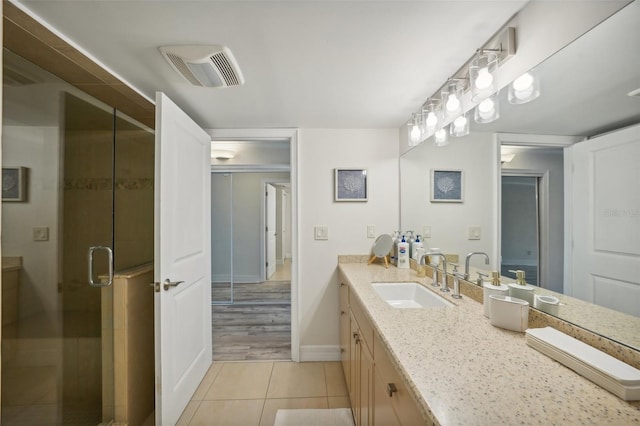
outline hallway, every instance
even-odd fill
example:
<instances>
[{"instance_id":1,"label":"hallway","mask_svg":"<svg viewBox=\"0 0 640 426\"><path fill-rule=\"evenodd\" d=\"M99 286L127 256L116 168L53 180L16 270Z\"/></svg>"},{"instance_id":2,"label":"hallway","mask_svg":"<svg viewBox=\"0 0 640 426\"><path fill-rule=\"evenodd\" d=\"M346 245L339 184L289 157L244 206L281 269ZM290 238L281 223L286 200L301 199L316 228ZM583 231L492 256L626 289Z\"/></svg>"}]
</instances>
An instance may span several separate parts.
<instances>
[{"instance_id":1,"label":"hallway","mask_svg":"<svg viewBox=\"0 0 640 426\"><path fill-rule=\"evenodd\" d=\"M222 304L231 300L230 284L212 284L212 314L213 360L219 361L262 360L291 360L291 263L280 264L269 281L258 283L234 283L233 294L233 304Z\"/></svg>"}]
</instances>

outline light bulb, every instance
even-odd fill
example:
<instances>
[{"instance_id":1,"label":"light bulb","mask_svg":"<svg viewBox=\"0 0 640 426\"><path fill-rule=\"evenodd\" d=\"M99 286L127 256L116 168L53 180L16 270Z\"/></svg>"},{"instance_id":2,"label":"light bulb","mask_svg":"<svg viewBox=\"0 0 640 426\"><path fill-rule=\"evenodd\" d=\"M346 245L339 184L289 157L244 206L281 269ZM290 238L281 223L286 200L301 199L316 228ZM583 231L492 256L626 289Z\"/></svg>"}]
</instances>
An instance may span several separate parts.
<instances>
[{"instance_id":1,"label":"light bulb","mask_svg":"<svg viewBox=\"0 0 640 426\"><path fill-rule=\"evenodd\" d=\"M484 90L490 88L493 82L493 75L489 71L488 67L485 67L478 70L478 74L476 78L474 83L476 88L480 90Z\"/></svg>"},{"instance_id":2,"label":"light bulb","mask_svg":"<svg viewBox=\"0 0 640 426\"><path fill-rule=\"evenodd\" d=\"M447 111L452 112L454 112L458 110L460 106L460 102L458 98L455 93L450 95L449 96L445 106Z\"/></svg>"},{"instance_id":3,"label":"light bulb","mask_svg":"<svg viewBox=\"0 0 640 426\"><path fill-rule=\"evenodd\" d=\"M454 128L456 132L460 132L463 131L468 121L467 118L463 115L456 118L453 123L454 124Z\"/></svg>"},{"instance_id":4,"label":"light bulb","mask_svg":"<svg viewBox=\"0 0 640 426\"><path fill-rule=\"evenodd\" d=\"M534 80L532 75L527 72L522 75L513 81L513 87L517 92L528 90L532 88Z\"/></svg>"},{"instance_id":5,"label":"light bulb","mask_svg":"<svg viewBox=\"0 0 640 426\"><path fill-rule=\"evenodd\" d=\"M429 112L427 115L426 120L426 126L432 128L436 126L438 122L438 119L435 113L433 112Z\"/></svg>"},{"instance_id":6,"label":"light bulb","mask_svg":"<svg viewBox=\"0 0 640 426\"><path fill-rule=\"evenodd\" d=\"M412 142L416 143L420 141L421 132L419 126L416 124L414 124L411 129L410 135L411 139Z\"/></svg>"},{"instance_id":7,"label":"light bulb","mask_svg":"<svg viewBox=\"0 0 640 426\"><path fill-rule=\"evenodd\" d=\"M448 134L445 128L442 128L437 131L436 131L434 135L435 137L435 141L434 141L437 146L443 146L447 144L448 142Z\"/></svg>"},{"instance_id":8,"label":"light bulb","mask_svg":"<svg viewBox=\"0 0 640 426\"><path fill-rule=\"evenodd\" d=\"M478 106L479 115L483 118L485 119L489 118L493 114L495 107L495 105L493 100L489 98L481 102Z\"/></svg>"}]
</instances>

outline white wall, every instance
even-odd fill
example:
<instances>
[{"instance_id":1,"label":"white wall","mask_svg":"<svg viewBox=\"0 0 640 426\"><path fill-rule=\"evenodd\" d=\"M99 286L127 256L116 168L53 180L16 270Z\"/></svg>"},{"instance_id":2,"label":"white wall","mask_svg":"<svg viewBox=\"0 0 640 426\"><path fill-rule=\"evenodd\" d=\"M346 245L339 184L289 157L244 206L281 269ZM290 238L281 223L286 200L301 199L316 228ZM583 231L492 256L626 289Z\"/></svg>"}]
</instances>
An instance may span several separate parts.
<instances>
[{"instance_id":1,"label":"white wall","mask_svg":"<svg viewBox=\"0 0 640 426\"><path fill-rule=\"evenodd\" d=\"M495 188L497 153L497 142L491 133L474 133L459 139L452 138L447 146L438 148L427 142L413 149L410 155L403 156L400 161L402 186L401 193L401 225L403 231L412 230L422 235L424 226L431 226L431 237L423 241L428 248L438 247L446 254L459 254L461 264L467 253L475 251L486 252L490 257L493 268L497 266L495 255L496 250L495 239L496 230L495 211L497 210L495 198ZM445 170L450 169L463 171L464 202L460 203L430 203L431 169ZM468 227L481 227L481 240L468 240ZM473 256L471 264L486 269L482 258Z\"/></svg>"},{"instance_id":2,"label":"white wall","mask_svg":"<svg viewBox=\"0 0 640 426\"><path fill-rule=\"evenodd\" d=\"M301 360L315 359L313 349L334 351L336 360L339 355L339 342L338 321L339 315L338 298L337 255L342 254L366 254L370 252L373 240L366 237L366 225L371 224L376 226L376 234L391 233L398 225L399 188L398 167L398 129L370 130L344 129L302 129L299 134L298 165L299 251L299 312ZM367 202L334 202L334 168L359 167L368 168L368 182L369 196ZM314 240L314 225L328 225L329 240Z\"/></svg>"},{"instance_id":3,"label":"white wall","mask_svg":"<svg viewBox=\"0 0 640 426\"><path fill-rule=\"evenodd\" d=\"M42 311L52 311L57 308L58 268L57 262L59 202L59 129L55 127L15 126L5 126L3 130L2 150L3 154L3 166L20 166L28 168L28 200L24 202L2 202L2 242L3 256L23 256L23 263L19 293L19 314L21 319ZM49 241L32 241L32 227L49 227Z\"/></svg>"}]
</instances>

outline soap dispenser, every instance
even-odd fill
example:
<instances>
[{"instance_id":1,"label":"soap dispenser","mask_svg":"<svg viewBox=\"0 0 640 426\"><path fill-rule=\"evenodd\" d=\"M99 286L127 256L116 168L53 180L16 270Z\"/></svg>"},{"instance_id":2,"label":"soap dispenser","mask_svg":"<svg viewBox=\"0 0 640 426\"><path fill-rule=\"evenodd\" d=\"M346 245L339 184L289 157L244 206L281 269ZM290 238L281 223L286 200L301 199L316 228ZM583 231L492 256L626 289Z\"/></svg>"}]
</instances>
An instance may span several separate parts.
<instances>
[{"instance_id":1,"label":"soap dispenser","mask_svg":"<svg viewBox=\"0 0 640 426\"><path fill-rule=\"evenodd\" d=\"M483 298L484 316L490 319L490 295L503 296L507 296L509 293L509 287L501 283L500 278L500 273L497 271L491 271L491 281L483 283Z\"/></svg>"},{"instance_id":2,"label":"soap dispenser","mask_svg":"<svg viewBox=\"0 0 640 426\"><path fill-rule=\"evenodd\" d=\"M516 283L512 283L508 284L509 290L509 296L524 300L528 302L531 307L534 303L534 291L535 287L527 285L525 278L525 271L521 270L510 270L508 271L516 274Z\"/></svg>"},{"instance_id":3,"label":"soap dispenser","mask_svg":"<svg viewBox=\"0 0 640 426\"><path fill-rule=\"evenodd\" d=\"M423 248L424 246L420 238L420 235L418 234L415 239L415 240L412 245L411 254L412 252L412 258L415 260L419 262L421 254L420 256L419 250Z\"/></svg>"},{"instance_id":4,"label":"soap dispenser","mask_svg":"<svg viewBox=\"0 0 640 426\"><path fill-rule=\"evenodd\" d=\"M410 265L409 255L409 251L410 247L406 240L404 234L400 243L398 243L398 254L397 263L398 261L397 267L400 269L409 269Z\"/></svg>"}]
</instances>

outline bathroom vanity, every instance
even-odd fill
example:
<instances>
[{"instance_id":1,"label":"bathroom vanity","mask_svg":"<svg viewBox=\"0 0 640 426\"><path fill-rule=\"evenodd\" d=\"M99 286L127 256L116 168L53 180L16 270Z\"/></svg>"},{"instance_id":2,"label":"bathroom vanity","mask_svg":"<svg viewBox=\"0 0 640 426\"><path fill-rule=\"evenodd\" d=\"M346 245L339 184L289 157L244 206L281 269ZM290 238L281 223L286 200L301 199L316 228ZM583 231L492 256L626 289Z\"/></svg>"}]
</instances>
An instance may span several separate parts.
<instances>
[{"instance_id":1,"label":"bathroom vanity","mask_svg":"<svg viewBox=\"0 0 640 426\"><path fill-rule=\"evenodd\" d=\"M469 285L463 287L463 299L455 299L431 285L431 277L419 278L414 270L387 269L379 265L367 265L364 260L348 256L341 259L338 266L340 291L340 342L343 365L357 425L475 424L480 425L505 424L622 424L640 424L640 401L626 402L527 345L524 334L493 327L483 313L483 305L469 297ZM373 282L418 282L451 302L453 306L404 309L392 307L372 287Z\"/></svg>"}]
</instances>

